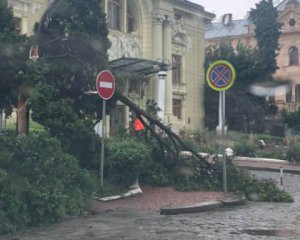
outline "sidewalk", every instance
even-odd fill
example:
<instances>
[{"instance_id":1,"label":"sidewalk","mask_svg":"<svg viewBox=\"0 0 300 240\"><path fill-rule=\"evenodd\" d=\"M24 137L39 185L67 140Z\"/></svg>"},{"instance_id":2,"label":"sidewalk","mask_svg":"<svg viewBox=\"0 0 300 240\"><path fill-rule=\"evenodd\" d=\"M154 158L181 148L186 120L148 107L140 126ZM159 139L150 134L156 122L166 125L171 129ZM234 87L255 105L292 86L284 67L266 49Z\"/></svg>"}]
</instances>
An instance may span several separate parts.
<instances>
[{"instance_id":1,"label":"sidewalk","mask_svg":"<svg viewBox=\"0 0 300 240\"><path fill-rule=\"evenodd\" d=\"M94 207L95 211L99 212L106 211L112 211L119 208L146 210L158 211L164 207L173 207L190 205L202 203L210 201L222 201L231 194L225 194L221 192L180 192L171 187L154 187L145 185L141 187L143 194L132 197L112 201L108 202L103 202L97 201Z\"/></svg>"}]
</instances>

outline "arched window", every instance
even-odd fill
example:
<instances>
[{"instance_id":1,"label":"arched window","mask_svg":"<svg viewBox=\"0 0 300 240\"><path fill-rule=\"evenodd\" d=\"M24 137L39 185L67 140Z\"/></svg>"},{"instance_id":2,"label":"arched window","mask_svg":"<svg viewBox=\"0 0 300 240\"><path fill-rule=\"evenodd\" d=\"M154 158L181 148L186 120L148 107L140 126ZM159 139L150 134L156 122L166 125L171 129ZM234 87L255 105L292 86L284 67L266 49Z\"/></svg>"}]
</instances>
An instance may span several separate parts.
<instances>
[{"instance_id":1,"label":"arched window","mask_svg":"<svg viewBox=\"0 0 300 240\"><path fill-rule=\"evenodd\" d=\"M293 48L292 46L289 50L289 65L291 66L295 65L299 65L299 53L298 48L297 48L293 46Z\"/></svg>"},{"instance_id":2,"label":"arched window","mask_svg":"<svg viewBox=\"0 0 300 240\"><path fill-rule=\"evenodd\" d=\"M127 24L126 31L129 33L137 31L137 11L136 2L133 0L127 0Z\"/></svg>"},{"instance_id":3,"label":"arched window","mask_svg":"<svg viewBox=\"0 0 300 240\"><path fill-rule=\"evenodd\" d=\"M118 30L120 31L129 33L136 32L138 27L137 28L138 21L137 17L138 13L137 11L136 0L108 0L107 18L108 26L109 29Z\"/></svg>"},{"instance_id":4,"label":"arched window","mask_svg":"<svg viewBox=\"0 0 300 240\"><path fill-rule=\"evenodd\" d=\"M120 30L120 0L109 0L108 3L108 10L107 15L108 27L112 29L119 30Z\"/></svg>"}]
</instances>

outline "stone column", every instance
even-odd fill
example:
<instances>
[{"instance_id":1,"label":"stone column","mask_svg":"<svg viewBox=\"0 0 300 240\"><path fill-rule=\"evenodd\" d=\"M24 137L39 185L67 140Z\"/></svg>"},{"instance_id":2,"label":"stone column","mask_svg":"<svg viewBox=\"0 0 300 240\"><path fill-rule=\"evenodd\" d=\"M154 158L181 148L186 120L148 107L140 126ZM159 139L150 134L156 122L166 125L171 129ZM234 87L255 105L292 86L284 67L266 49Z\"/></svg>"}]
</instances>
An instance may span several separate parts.
<instances>
[{"instance_id":1,"label":"stone column","mask_svg":"<svg viewBox=\"0 0 300 240\"><path fill-rule=\"evenodd\" d=\"M153 17L153 44L152 48L153 52L153 60L157 60L162 59L163 55L162 54L163 44L162 40L163 26L163 16L160 14L156 13ZM153 90L152 92L153 98L157 103L158 101L158 86L159 82L158 77L153 80Z\"/></svg>"},{"instance_id":2,"label":"stone column","mask_svg":"<svg viewBox=\"0 0 300 240\"><path fill-rule=\"evenodd\" d=\"M169 60L170 63L172 63L172 40L171 23L167 18L164 22L163 35L163 59L165 60ZM168 71L165 86L165 120L167 123L169 119L172 114L172 93L173 89L172 82L172 71Z\"/></svg>"}]
</instances>

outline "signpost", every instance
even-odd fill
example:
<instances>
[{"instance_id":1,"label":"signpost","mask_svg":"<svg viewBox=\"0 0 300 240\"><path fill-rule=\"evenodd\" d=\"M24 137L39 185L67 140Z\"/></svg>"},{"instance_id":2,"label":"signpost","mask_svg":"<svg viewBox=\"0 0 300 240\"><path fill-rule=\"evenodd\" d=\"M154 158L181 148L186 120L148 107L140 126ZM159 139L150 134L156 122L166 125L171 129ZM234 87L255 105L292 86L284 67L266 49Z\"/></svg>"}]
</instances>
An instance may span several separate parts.
<instances>
[{"instance_id":1,"label":"signpost","mask_svg":"<svg viewBox=\"0 0 300 240\"><path fill-rule=\"evenodd\" d=\"M104 70L105 71L101 71L97 77L96 82L96 89L99 95L103 100L102 115L102 128L101 149L100 170L100 177L101 189L103 186L103 179L104 159L104 149L105 129L106 109L106 100L109 100L113 95L115 91L115 80L113 75L110 71Z\"/></svg>"},{"instance_id":2,"label":"signpost","mask_svg":"<svg viewBox=\"0 0 300 240\"><path fill-rule=\"evenodd\" d=\"M223 182L224 192L227 192L227 177L226 162L225 129L225 91L232 87L234 83L236 77L236 73L234 68L230 62L224 60L220 60L212 63L207 72L206 76L206 80L209 86L214 90L220 92L219 97L219 126L221 126L222 137L223 143Z\"/></svg>"}]
</instances>

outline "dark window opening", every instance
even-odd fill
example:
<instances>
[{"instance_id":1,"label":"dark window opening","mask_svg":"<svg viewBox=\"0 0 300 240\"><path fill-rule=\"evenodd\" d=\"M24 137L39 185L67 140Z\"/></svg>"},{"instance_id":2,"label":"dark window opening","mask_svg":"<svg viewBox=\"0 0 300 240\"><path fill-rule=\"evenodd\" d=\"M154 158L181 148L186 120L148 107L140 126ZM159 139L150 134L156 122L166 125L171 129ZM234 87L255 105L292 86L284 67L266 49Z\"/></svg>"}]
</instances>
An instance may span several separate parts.
<instances>
[{"instance_id":1,"label":"dark window opening","mask_svg":"<svg viewBox=\"0 0 300 240\"><path fill-rule=\"evenodd\" d=\"M294 18L293 18L289 20L289 24L291 27L295 26L296 22Z\"/></svg>"},{"instance_id":2,"label":"dark window opening","mask_svg":"<svg viewBox=\"0 0 300 240\"><path fill-rule=\"evenodd\" d=\"M300 102L300 85L296 85L295 88L295 100L296 102Z\"/></svg>"},{"instance_id":3,"label":"dark window opening","mask_svg":"<svg viewBox=\"0 0 300 240\"><path fill-rule=\"evenodd\" d=\"M182 80L181 82L182 61L182 57L179 55L175 55L175 53L172 57L172 66L174 67L172 75L173 80L172 78L172 80L174 85L178 85L181 84Z\"/></svg>"},{"instance_id":4,"label":"dark window opening","mask_svg":"<svg viewBox=\"0 0 300 240\"><path fill-rule=\"evenodd\" d=\"M292 101L292 92L289 88L286 93L286 102L289 103Z\"/></svg>"},{"instance_id":5,"label":"dark window opening","mask_svg":"<svg viewBox=\"0 0 300 240\"><path fill-rule=\"evenodd\" d=\"M291 47L289 50L289 65L291 66L295 65L299 65L299 53L298 48L294 47Z\"/></svg>"},{"instance_id":6,"label":"dark window opening","mask_svg":"<svg viewBox=\"0 0 300 240\"><path fill-rule=\"evenodd\" d=\"M177 117L178 119L182 119L182 101L178 99L173 99L173 115Z\"/></svg>"},{"instance_id":7,"label":"dark window opening","mask_svg":"<svg viewBox=\"0 0 300 240\"><path fill-rule=\"evenodd\" d=\"M109 28L117 30L120 30L120 0L109 0L108 3L108 11L107 15L108 27Z\"/></svg>"},{"instance_id":8,"label":"dark window opening","mask_svg":"<svg viewBox=\"0 0 300 240\"><path fill-rule=\"evenodd\" d=\"M15 17L14 20L15 28L15 32L16 30L17 34L21 34L22 30L22 19L20 18Z\"/></svg>"}]
</instances>

